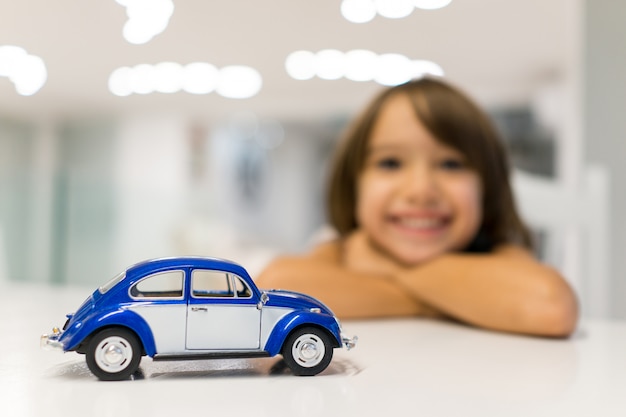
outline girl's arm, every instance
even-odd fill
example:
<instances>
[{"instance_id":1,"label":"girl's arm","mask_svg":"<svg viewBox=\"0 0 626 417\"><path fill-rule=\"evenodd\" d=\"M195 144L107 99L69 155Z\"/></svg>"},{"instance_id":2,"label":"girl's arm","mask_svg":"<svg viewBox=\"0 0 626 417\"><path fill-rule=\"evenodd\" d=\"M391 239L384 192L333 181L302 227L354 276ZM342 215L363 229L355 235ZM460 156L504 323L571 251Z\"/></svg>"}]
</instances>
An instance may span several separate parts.
<instances>
[{"instance_id":1,"label":"girl's arm","mask_svg":"<svg viewBox=\"0 0 626 417\"><path fill-rule=\"evenodd\" d=\"M409 267L398 264L372 246L362 232L356 232L343 241L322 245L310 255L298 257L285 257L277 259L262 273L257 282L261 288L281 288L299 291L315 296L327 304L341 318L359 318L401 316L451 317L469 324L494 330L547 336L562 337L571 334L575 328L578 314L576 297L568 284L557 272L535 260L527 250L513 246L502 246L493 253L481 255L471 254L446 254L418 266Z\"/></svg>"},{"instance_id":2,"label":"girl's arm","mask_svg":"<svg viewBox=\"0 0 626 417\"><path fill-rule=\"evenodd\" d=\"M571 288L559 273L537 261L524 249L509 245L498 248L494 253L481 255L471 254L445 254L422 265L401 271L396 276L397 282L415 296L449 316L476 326L501 331L560 337L568 336L574 331L578 315L577 300Z\"/></svg>"},{"instance_id":3,"label":"girl's arm","mask_svg":"<svg viewBox=\"0 0 626 417\"><path fill-rule=\"evenodd\" d=\"M310 254L305 256L291 256L278 258L269 265L255 281L260 288L280 288L302 292L318 298L332 309L335 314L341 318L367 318L401 316L430 315L435 313L412 296L408 291L397 284L392 277L381 274L362 272L349 269L343 265L341 245L338 241L321 245Z\"/></svg>"}]
</instances>

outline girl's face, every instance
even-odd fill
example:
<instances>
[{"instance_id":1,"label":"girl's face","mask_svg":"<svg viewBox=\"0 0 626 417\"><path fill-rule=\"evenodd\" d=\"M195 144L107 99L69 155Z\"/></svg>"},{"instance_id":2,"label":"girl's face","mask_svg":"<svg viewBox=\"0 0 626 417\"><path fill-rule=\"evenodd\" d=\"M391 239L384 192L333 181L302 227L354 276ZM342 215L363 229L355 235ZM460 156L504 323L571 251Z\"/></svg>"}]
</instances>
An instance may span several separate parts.
<instances>
[{"instance_id":1,"label":"girl's face","mask_svg":"<svg viewBox=\"0 0 626 417\"><path fill-rule=\"evenodd\" d=\"M372 131L363 170L360 175L358 182L356 215L359 226L377 248L403 264L414 265L441 254L465 248L476 234L482 220L482 189L479 174L468 166L464 154L439 142L431 135L417 118L408 97L398 95L390 97L383 106Z\"/></svg>"}]
</instances>

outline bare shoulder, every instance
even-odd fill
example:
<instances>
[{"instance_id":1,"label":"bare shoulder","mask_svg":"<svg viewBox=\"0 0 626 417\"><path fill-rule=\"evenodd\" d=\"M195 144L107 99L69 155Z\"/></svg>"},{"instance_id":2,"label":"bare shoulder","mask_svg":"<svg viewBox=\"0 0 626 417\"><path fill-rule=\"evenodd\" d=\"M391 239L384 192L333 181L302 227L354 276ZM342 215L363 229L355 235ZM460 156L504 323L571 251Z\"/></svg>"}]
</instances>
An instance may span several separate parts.
<instances>
[{"instance_id":1,"label":"bare shoulder","mask_svg":"<svg viewBox=\"0 0 626 417\"><path fill-rule=\"evenodd\" d=\"M506 243L498 246L492 253L497 256L509 257L514 258L530 260L536 260L536 259L532 252L528 249L524 247L514 244Z\"/></svg>"},{"instance_id":2,"label":"bare shoulder","mask_svg":"<svg viewBox=\"0 0 626 417\"><path fill-rule=\"evenodd\" d=\"M334 240L320 244L313 249L308 256L312 259L322 261L326 261L334 263L339 263L341 259L342 250L342 246L340 240Z\"/></svg>"},{"instance_id":3,"label":"bare shoulder","mask_svg":"<svg viewBox=\"0 0 626 417\"><path fill-rule=\"evenodd\" d=\"M318 245L309 252L304 254L290 255L286 255L280 256L271 261L266 268L262 271L257 280L258 285L269 287L283 287L287 288L292 286L294 280L298 280L307 275L313 275L322 267L330 265L334 266L339 265L341 257L340 254L341 250L339 242L332 241Z\"/></svg>"},{"instance_id":4,"label":"bare shoulder","mask_svg":"<svg viewBox=\"0 0 626 417\"><path fill-rule=\"evenodd\" d=\"M295 262L303 263L312 262L339 263L341 258L342 246L338 240L325 242L316 246L306 253L293 255L283 255L276 258L274 260L270 265L275 264Z\"/></svg>"}]
</instances>

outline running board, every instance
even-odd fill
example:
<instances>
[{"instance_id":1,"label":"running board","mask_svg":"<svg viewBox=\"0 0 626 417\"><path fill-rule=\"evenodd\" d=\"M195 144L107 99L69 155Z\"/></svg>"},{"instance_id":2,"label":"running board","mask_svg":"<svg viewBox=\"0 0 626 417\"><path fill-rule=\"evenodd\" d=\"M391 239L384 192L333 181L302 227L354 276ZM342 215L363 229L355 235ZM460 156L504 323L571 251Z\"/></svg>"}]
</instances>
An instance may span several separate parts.
<instances>
[{"instance_id":1,"label":"running board","mask_svg":"<svg viewBox=\"0 0 626 417\"><path fill-rule=\"evenodd\" d=\"M176 354L156 354L153 358L154 361L169 361L192 360L221 359L249 358L270 357L270 354L266 351L221 351L219 352L211 352Z\"/></svg>"}]
</instances>

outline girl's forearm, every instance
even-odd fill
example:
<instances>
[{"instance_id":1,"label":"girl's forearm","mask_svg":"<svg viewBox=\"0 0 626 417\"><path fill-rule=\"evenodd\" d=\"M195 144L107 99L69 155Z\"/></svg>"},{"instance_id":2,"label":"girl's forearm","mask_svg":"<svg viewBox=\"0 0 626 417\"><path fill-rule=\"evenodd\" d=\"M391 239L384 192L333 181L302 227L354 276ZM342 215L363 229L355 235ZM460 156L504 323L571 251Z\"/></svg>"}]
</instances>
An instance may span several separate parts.
<instances>
[{"instance_id":1,"label":"girl's forearm","mask_svg":"<svg viewBox=\"0 0 626 417\"><path fill-rule=\"evenodd\" d=\"M578 314L576 298L572 290L565 280L555 271L537 262L521 249L509 248L493 254L482 255L454 254L445 255L421 266L404 271L397 276L398 283L406 288L412 294L446 314L470 324L495 330L538 335L561 337L569 335L575 328Z\"/></svg>"},{"instance_id":2,"label":"girl's forearm","mask_svg":"<svg viewBox=\"0 0 626 417\"><path fill-rule=\"evenodd\" d=\"M343 319L423 315L428 312L427 308L396 283L393 279L360 273L348 270L339 265L307 258L293 257L286 257L274 261L262 274L256 281L260 288L280 288L302 292L313 296L319 299L331 308L336 315Z\"/></svg>"}]
</instances>

